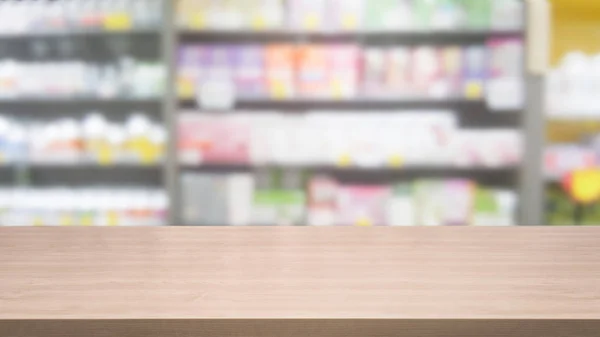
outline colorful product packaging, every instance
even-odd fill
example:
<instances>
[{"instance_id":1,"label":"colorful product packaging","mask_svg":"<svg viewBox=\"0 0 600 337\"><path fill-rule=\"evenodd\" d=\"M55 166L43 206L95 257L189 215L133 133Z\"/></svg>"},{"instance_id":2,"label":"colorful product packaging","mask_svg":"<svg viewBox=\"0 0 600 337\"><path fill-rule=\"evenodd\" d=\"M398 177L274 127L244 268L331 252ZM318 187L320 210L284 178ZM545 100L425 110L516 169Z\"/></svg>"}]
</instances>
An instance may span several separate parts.
<instances>
[{"instance_id":1,"label":"colorful product packaging","mask_svg":"<svg viewBox=\"0 0 600 337\"><path fill-rule=\"evenodd\" d=\"M471 29L479 30L486 29L490 27L492 5L491 1L473 0L460 0L459 4L462 5L463 9L466 14L466 28Z\"/></svg>"},{"instance_id":2,"label":"colorful product packaging","mask_svg":"<svg viewBox=\"0 0 600 337\"><path fill-rule=\"evenodd\" d=\"M441 193L440 200L442 211L442 224L446 226L465 226L470 224L471 220L474 201L475 186L472 181L460 179L446 181L443 185Z\"/></svg>"},{"instance_id":3,"label":"colorful product packaging","mask_svg":"<svg viewBox=\"0 0 600 337\"><path fill-rule=\"evenodd\" d=\"M181 47L178 52L178 82L177 86L178 96L181 98L191 98L195 95L198 84L201 83L202 77L202 72L209 61L206 57L206 54L202 46L189 45Z\"/></svg>"},{"instance_id":4,"label":"colorful product packaging","mask_svg":"<svg viewBox=\"0 0 600 337\"><path fill-rule=\"evenodd\" d=\"M416 97L427 97L438 98L443 95L443 87L440 85L443 83L442 70L442 58L439 49L429 46L419 46L413 50L413 67L412 78Z\"/></svg>"},{"instance_id":5,"label":"colorful product packaging","mask_svg":"<svg viewBox=\"0 0 600 337\"><path fill-rule=\"evenodd\" d=\"M359 50L358 46L352 45L341 45L337 46L329 46L327 53L329 57L330 81L329 95L335 99L350 99L355 98L358 94L357 84L359 79L358 63L359 57Z\"/></svg>"},{"instance_id":6,"label":"colorful product packaging","mask_svg":"<svg viewBox=\"0 0 600 337\"><path fill-rule=\"evenodd\" d=\"M328 9L328 17L332 17L332 30L337 31L356 31L363 28L363 15L365 4L368 0L328 0L329 4Z\"/></svg>"},{"instance_id":7,"label":"colorful product packaging","mask_svg":"<svg viewBox=\"0 0 600 337\"><path fill-rule=\"evenodd\" d=\"M326 176L316 176L311 179L308 185L308 196L307 223L311 226L331 226L336 224L337 206L337 194L338 185L336 181Z\"/></svg>"},{"instance_id":8,"label":"colorful product packaging","mask_svg":"<svg viewBox=\"0 0 600 337\"><path fill-rule=\"evenodd\" d=\"M328 0L288 0L288 12L291 17L289 18L292 30L301 31L322 31L328 28L327 21L327 8Z\"/></svg>"},{"instance_id":9,"label":"colorful product packaging","mask_svg":"<svg viewBox=\"0 0 600 337\"><path fill-rule=\"evenodd\" d=\"M492 8L491 12L493 13L491 23L492 29L497 30L516 30L523 29L524 23L525 5L523 1L517 0L492 0Z\"/></svg>"},{"instance_id":10,"label":"colorful product packaging","mask_svg":"<svg viewBox=\"0 0 600 337\"><path fill-rule=\"evenodd\" d=\"M463 79L463 75L462 71L463 67L463 61L462 48L455 46L443 47L441 51L442 63L442 78L444 84L443 95L445 97L462 97Z\"/></svg>"},{"instance_id":11,"label":"colorful product packaging","mask_svg":"<svg viewBox=\"0 0 600 337\"><path fill-rule=\"evenodd\" d=\"M473 212L472 224L475 226L512 226L516 225L515 223L517 204L517 197L513 191L479 188L478 188L475 194Z\"/></svg>"},{"instance_id":12,"label":"colorful product packaging","mask_svg":"<svg viewBox=\"0 0 600 337\"><path fill-rule=\"evenodd\" d=\"M238 119L234 116L229 117L216 115L204 114L196 114L190 113L181 115L178 130L179 139L178 146L180 150L180 161L184 164L190 165L207 164L245 164L250 163L250 132L249 125L242 120Z\"/></svg>"},{"instance_id":13,"label":"colorful product packaging","mask_svg":"<svg viewBox=\"0 0 600 337\"><path fill-rule=\"evenodd\" d=\"M329 54L330 48L316 45L305 45L298 48L298 74L297 83L299 96L311 98L324 98L329 96L331 85L331 71L329 62Z\"/></svg>"},{"instance_id":14,"label":"colorful product packaging","mask_svg":"<svg viewBox=\"0 0 600 337\"><path fill-rule=\"evenodd\" d=\"M380 226L386 224L386 206L391 192L389 188L384 186L341 186L338 190L338 201L337 205L338 211L338 224L345 226Z\"/></svg>"},{"instance_id":15,"label":"colorful product packaging","mask_svg":"<svg viewBox=\"0 0 600 337\"><path fill-rule=\"evenodd\" d=\"M236 49L234 46L222 45L213 45L204 47L203 52L207 54L205 56L201 54L198 56L202 59L206 59L207 63L206 65L203 64L200 66L205 68L203 79L205 81L219 81L232 82L234 79L236 59Z\"/></svg>"},{"instance_id":16,"label":"colorful product packaging","mask_svg":"<svg viewBox=\"0 0 600 337\"><path fill-rule=\"evenodd\" d=\"M488 82L486 84L486 99L488 104L492 109L499 110L505 109L510 110L521 109L525 104L525 94L524 71L523 67L524 61L523 41L518 38L506 38L504 39L491 39L487 44L488 54L490 57Z\"/></svg>"},{"instance_id":17,"label":"colorful product packaging","mask_svg":"<svg viewBox=\"0 0 600 337\"><path fill-rule=\"evenodd\" d=\"M252 30L257 31L281 29L283 27L285 20L285 11L284 2L281 0L242 0L241 2L245 4L244 8L249 14L247 18L249 22L247 24Z\"/></svg>"},{"instance_id":18,"label":"colorful product packaging","mask_svg":"<svg viewBox=\"0 0 600 337\"><path fill-rule=\"evenodd\" d=\"M414 2L417 0L366 0L365 7L364 25L367 30L374 31L406 31L415 30L414 15Z\"/></svg>"},{"instance_id":19,"label":"colorful product packaging","mask_svg":"<svg viewBox=\"0 0 600 337\"><path fill-rule=\"evenodd\" d=\"M265 64L265 55L264 50L261 46L247 45L245 46L238 46L236 53L237 60L236 63L236 93L239 98L251 98L266 97Z\"/></svg>"},{"instance_id":20,"label":"colorful product packaging","mask_svg":"<svg viewBox=\"0 0 600 337\"><path fill-rule=\"evenodd\" d=\"M414 226L416 217L415 214L415 209L412 185L410 184L398 184L393 187L391 196L387 203L387 225L392 226Z\"/></svg>"},{"instance_id":21,"label":"colorful product packaging","mask_svg":"<svg viewBox=\"0 0 600 337\"><path fill-rule=\"evenodd\" d=\"M182 197L182 220L185 225L192 226L221 226L228 225L228 194L228 177L223 175L188 174L183 175L181 179Z\"/></svg>"},{"instance_id":22,"label":"colorful product packaging","mask_svg":"<svg viewBox=\"0 0 600 337\"><path fill-rule=\"evenodd\" d=\"M475 100L482 99L484 96L484 82L487 76L487 62L488 56L486 48L482 46L470 46L463 52L464 60L464 72L463 76L464 80L464 84L463 93L465 98Z\"/></svg>"},{"instance_id":23,"label":"colorful product packaging","mask_svg":"<svg viewBox=\"0 0 600 337\"><path fill-rule=\"evenodd\" d=\"M385 96L386 61L386 50L382 48L368 48L363 51L363 93L369 97Z\"/></svg>"},{"instance_id":24,"label":"colorful product packaging","mask_svg":"<svg viewBox=\"0 0 600 337\"><path fill-rule=\"evenodd\" d=\"M295 74L295 69L296 51L294 47L290 45L269 45L266 49L266 55L267 87L270 99L288 99L296 97Z\"/></svg>"},{"instance_id":25,"label":"colorful product packaging","mask_svg":"<svg viewBox=\"0 0 600 337\"><path fill-rule=\"evenodd\" d=\"M412 91L412 79L411 75L412 59L412 54L409 48L401 47L390 49L387 55L387 71L385 74L385 85L384 83L385 91L390 95L394 97L408 98L414 95Z\"/></svg>"}]
</instances>

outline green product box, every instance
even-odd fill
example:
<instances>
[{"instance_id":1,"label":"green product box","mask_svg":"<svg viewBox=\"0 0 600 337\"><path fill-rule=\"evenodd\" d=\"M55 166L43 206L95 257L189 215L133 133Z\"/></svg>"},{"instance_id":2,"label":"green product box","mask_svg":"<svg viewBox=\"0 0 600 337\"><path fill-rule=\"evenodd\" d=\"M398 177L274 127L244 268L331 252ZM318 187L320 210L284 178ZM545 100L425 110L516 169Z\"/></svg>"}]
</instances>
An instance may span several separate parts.
<instances>
[{"instance_id":1,"label":"green product box","mask_svg":"<svg viewBox=\"0 0 600 337\"><path fill-rule=\"evenodd\" d=\"M460 0L466 14L466 28L476 30L489 29L491 25L491 12L492 4L491 0Z\"/></svg>"},{"instance_id":2,"label":"green product box","mask_svg":"<svg viewBox=\"0 0 600 337\"><path fill-rule=\"evenodd\" d=\"M306 204L306 196L304 191L298 190L260 190L255 192L253 207L253 223L257 225L303 225Z\"/></svg>"}]
</instances>

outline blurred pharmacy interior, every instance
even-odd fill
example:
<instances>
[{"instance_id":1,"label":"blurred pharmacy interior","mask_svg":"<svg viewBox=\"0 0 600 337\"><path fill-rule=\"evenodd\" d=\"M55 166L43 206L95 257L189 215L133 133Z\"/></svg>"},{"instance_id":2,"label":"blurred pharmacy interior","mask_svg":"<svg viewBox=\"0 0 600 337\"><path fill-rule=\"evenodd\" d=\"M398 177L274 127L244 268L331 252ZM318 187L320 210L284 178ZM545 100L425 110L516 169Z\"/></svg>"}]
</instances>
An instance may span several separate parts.
<instances>
[{"instance_id":1,"label":"blurred pharmacy interior","mask_svg":"<svg viewBox=\"0 0 600 337\"><path fill-rule=\"evenodd\" d=\"M352 226L425 226L600 225L600 147L600 62L600 1L585 0L147 0L0 0L0 226L149 226L172 225L209 226L277 225Z\"/></svg>"}]
</instances>

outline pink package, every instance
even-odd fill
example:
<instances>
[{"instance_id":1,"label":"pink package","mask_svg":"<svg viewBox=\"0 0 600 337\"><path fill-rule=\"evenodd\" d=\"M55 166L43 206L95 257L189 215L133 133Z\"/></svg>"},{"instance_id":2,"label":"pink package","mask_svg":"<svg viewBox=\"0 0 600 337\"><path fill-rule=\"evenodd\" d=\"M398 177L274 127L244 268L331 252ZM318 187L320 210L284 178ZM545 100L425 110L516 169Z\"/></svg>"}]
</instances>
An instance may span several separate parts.
<instances>
[{"instance_id":1,"label":"pink package","mask_svg":"<svg viewBox=\"0 0 600 337\"><path fill-rule=\"evenodd\" d=\"M336 225L335 221L337 210L337 191L338 185L336 181L326 176L316 176L311 178L308 185L308 202L307 217L308 225L313 226L327 226Z\"/></svg>"},{"instance_id":2,"label":"pink package","mask_svg":"<svg viewBox=\"0 0 600 337\"><path fill-rule=\"evenodd\" d=\"M266 97L265 62L265 54L264 49L260 46L248 45L246 46L240 46L235 50L236 64L236 85L238 97L249 98Z\"/></svg>"},{"instance_id":3,"label":"pink package","mask_svg":"<svg viewBox=\"0 0 600 337\"><path fill-rule=\"evenodd\" d=\"M178 127L178 148L181 162L188 165L211 164L248 164L250 161L250 129L249 125L241 120L234 117L227 117L212 115L185 114L180 117Z\"/></svg>"},{"instance_id":4,"label":"pink package","mask_svg":"<svg viewBox=\"0 0 600 337\"><path fill-rule=\"evenodd\" d=\"M444 182L443 184L440 206L442 210L442 217L441 221L444 226L464 226L470 224L474 202L474 197L475 187L472 181L457 179Z\"/></svg>"},{"instance_id":5,"label":"pink package","mask_svg":"<svg viewBox=\"0 0 600 337\"><path fill-rule=\"evenodd\" d=\"M452 46L448 47L444 47L441 52L443 61L443 68L442 70L447 92L447 96L454 97L461 96L461 90L463 87L463 82L462 71L463 67L462 63L464 59L462 53L462 49L457 46Z\"/></svg>"},{"instance_id":6,"label":"pink package","mask_svg":"<svg viewBox=\"0 0 600 337\"><path fill-rule=\"evenodd\" d=\"M489 67L489 75L493 78L512 76L522 76L523 72L523 41L518 38L497 38L489 40L487 44L490 62Z\"/></svg>"},{"instance_id":7,"label":"pink package","mask_svg":"<svg viewBox=\"0 0 600 337\"><path fill-rule=\"evenodd\" d=\"M384 84L386 93L398 97L406 98L412 96L412 85L411 70L412 54L410 48L400 47L398 48L394 48L389 51L386 56L387 72L384 74L385 78L385 84Z\"/></svg>"},{"instance_id":8,"label":"pink package","mask_svg":"<svg viewBox=\"0 0 600 337\"><path fill-rule=\"evenodd\" d=\"M368 96L374 97L382 96L384 93L384 89L386 69L386 56L387 50L382 48L368 48L362 51L363 92Z\"/></svg>"},{"instance_id":9,"label":"pink package","mask_svg":"<svg viewBox=\"0 0 600 337\"><path fill-rule=\"evenodd\" d=\"M434 47L426 46L417 47L413 52L412 75L414 86L415 95L419 97L425 97L440 98L444 94L443 90L442 61L440 50Z\"/></svg>"},{"instance_id":10,"label":"pink package","mask_svg":"<svg viewBox=\"0 0 600 337\"><path fill-rule=\"evenodd\" d=\"M337 202L338 216L338 224L348 226L356 225L361 226L386 225L385 221L386 217L386 204L391 195L391 191L389 187L377 186L343 186L338 189L338 198Z\"/></svg>"},{"instance_id":11,"label":"pink package","mask_svg":"<svg viewBox=\"0 0 600 337\"><path fill-rule=\"evenodd\" d=\"M181 97L192 97L195 93L196 89L200 82L202 77L202 71L205 69L206 59L203 47L199 46L190 45L181 47L178 52L178 95Z\"/></svg>"},{"instance_id":12,"label":"pink package","mask_svg":"<svg viewBox=\"0 0 600 337\"><path fill-rule=\"evenodd\" d=\"M359 48L355 45L339 45L337 46L330 46L327 51L329 59L330 79L330 93L333 98L340 98L349 99L357 97L358 71Z\"/></svg>"}]
</instances>

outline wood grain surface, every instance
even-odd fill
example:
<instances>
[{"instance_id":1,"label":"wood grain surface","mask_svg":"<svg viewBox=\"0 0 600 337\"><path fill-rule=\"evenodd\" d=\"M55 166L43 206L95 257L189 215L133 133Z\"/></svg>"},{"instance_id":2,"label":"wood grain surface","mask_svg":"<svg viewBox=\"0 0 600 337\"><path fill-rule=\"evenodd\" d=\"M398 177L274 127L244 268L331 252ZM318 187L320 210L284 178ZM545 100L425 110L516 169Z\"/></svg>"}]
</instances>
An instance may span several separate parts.
<instances>
[{"instance_id":1,"label":"wood grain surface","mask_svg":"<svg viewBox=\"0 0 600 337\"><path fill-rule=\"evenodd\" d=\"M244 228L0 228L0 320L77 320L274 319L302 318L309 319L506 319L511 320L600 319L600 228L557 228L545 227L495 228L312 228L305 227Z\"/></svg>"}]
</instances>

